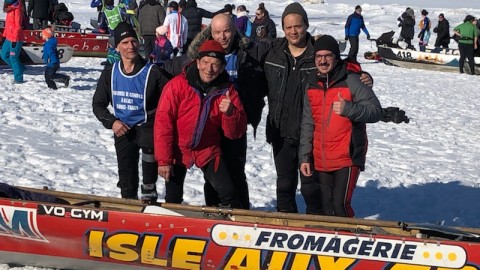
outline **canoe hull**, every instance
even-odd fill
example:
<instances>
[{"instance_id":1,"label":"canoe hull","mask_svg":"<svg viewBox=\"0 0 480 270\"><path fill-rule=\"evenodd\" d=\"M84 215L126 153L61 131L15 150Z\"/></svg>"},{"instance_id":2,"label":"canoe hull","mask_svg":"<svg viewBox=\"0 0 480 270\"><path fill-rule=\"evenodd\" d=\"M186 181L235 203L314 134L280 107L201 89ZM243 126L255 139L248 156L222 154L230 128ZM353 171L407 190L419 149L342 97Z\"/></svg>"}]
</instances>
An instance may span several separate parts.
<instances>
[{"instance_id":1,"label":"canoe hull","mask_svg":"<svg viewBox=\"0 0 480 270\"><path fill-rule=\"evenodd\" d=\"M97 197L94 201L102 202L103 207L76 206L34 202L0 198L0 263L10 263L67 269L283 269L408 269L414 266L418 269L457 269L472 270L480 264L480 243L460 241L419 239L416 232L393 233L402 231L395 223L330 217L328 222L317 216L275 213L257 211L214 209L180 205L149 206L141 212L142 206L129 200L122 200L103 202L104 197Z\"/></svg>"}]
</instances>

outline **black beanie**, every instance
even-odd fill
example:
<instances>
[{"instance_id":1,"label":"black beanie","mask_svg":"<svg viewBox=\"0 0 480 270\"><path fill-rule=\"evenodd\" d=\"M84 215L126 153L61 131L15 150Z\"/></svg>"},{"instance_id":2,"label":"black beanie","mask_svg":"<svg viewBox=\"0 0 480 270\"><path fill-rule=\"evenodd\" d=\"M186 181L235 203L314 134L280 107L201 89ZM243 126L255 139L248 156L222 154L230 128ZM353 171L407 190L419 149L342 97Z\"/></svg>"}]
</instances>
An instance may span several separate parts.
<instances>
[{"instance_id":1,"label":"black beanie","mask_svg":"<svg viewBox=\"0 0 480 270\"><path fill-rule=\"evenodd\" d=\"M359 5L358 4L355 8L355 10L361 9L361 6Z\"/></svg>"},{"instance_id":2,"label":"black beanie","mask_svg":"<svg viewBox=\"0 0 480 270\"><path fill-rule=\"evenodd\" d=\"M314 51L315 55L318 51L322 50L326 50L330 51L335 55L337 59L340 59L340 52L339 45L336 39L329 35L323 35L315 41L314 46Z\"/></svg>"},{"instance_id":3,"label":"black beanie","mask_svg":"<svg viewBox=\"0 0 480 270\"><path fill-rule=\"evenodd\" d=\"M137 37L137 35L135 31L131 25L125 22L120 22L114 30L114 35L115 47L117 47L120 42L124 39L130 37L138 38Z\"/></svg>"},{"instance_id":4,"label":"black beanie","mask_svg":"<svg viewBox=\"0 0 480 270\"><path fill-rule=\"evenodd\" d=\"M293 13L301 16L307 27L307 29L309 25L308 21L308 17L306 12L302 6L299 3L295 2L290 4L285 8L285 9L282 15L282 27L283 29L284 22L284 18L288 15Z\"/></svg>"}]
</instances>

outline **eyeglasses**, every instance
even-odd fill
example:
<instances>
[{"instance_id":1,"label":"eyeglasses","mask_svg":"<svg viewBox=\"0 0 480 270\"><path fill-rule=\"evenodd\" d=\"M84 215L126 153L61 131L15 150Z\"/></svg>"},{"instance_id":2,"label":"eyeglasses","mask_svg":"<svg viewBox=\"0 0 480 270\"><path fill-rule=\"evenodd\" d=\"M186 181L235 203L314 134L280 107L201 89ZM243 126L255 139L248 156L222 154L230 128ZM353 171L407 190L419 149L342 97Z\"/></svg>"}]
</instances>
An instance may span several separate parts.
<instances>
[{"instance_id":1,"label":"eyeglasses","mask_svg":"<svg viewBox=\"0 0 480 270\"><path fill-rule=\"evenodd\" d=\"M263 15L260 13L254 13L258 16Z\"/></svg>"},{"instance_id":2,"label":"eyeglasses","mask_svg":"<svg viewBox=\"0 0 480 270\"><path fill-rule=\"evenodd\" d=\"M334 54L333 53L329 53L331 54L321 55L316 54L315 57L316 60L320 60L325 59L326 61L330 61L334 58Z\"/></svg>"}]
</instances>

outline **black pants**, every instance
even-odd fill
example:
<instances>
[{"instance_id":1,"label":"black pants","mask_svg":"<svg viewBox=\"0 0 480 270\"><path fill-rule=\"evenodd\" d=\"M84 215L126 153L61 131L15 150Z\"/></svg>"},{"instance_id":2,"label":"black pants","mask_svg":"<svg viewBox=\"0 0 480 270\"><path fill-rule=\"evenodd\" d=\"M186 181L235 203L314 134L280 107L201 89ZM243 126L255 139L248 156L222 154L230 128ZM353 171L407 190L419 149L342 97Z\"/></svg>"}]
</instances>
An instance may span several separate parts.
<instances>
[{"instance_id":1,"label":"black pants","mask_svg":"<svg viewBox=\"0 0 480 270\"><path fill-rule=\"evenodd\" d=\"M175 203L179 204L183 202L184 180L185 182L186 172L187 171L186 167L178 165L173 165L173 174L170 178L168 182L165 183L166 190L165 195L165 201L168 203Z\"/></svg>"},{"instance_id":2,"label":"black pants","mask_svg":"<svg viewBox=\"0 0 480 270\"><path fill-rule=\"evenodd\" d=\"M144 42L143 47L144 54L144 58L148 61L150 55L154 48L155 44L156 36L154 35L143 35Z\"/></svg>"},{"instance_id":3,"label":"black pants","mask_svg":"<svg viewBox=\"0 0 480 270\"><path fill-rule=\"evenodd\" d=\"M155 184L158 178L157 163L154 158L153 151L153 127L149 124L145 124L141 126L133 127L124 135L119 137L114 136L118 167L119 180L117 185L121 190L121 194L122 198L129 198L134 199L138 198L139 176L139 170L138 166L139 160L139 151L142 150L142 161L143 183L146 184Z\"/></svg>"},{"instance_id":4,"label":"black pants","mask_svg":"<svg viewBox=\"0 0 480 270\"><path fill-rule=\"evenodd\" d=\"M201 169L204 174L204 180L213 188L212 193L219 202L214 205L223 205L235 208L239 208L240 204L237 198L236 191L232 179L224 161L221 156L218 156L213 159L203 167ZM169 203L181 203L183 200L183 189L186 172L186 167L176 165L172 168L174 169L174 174L166 184L166 194L165 201Z\"/></svg>"},{"instance_id":5,"label":"black pants","mask_svg":"<svg viewBox=\"0 0 480 270\"><path fill-rule=\"evenodd\" d=\"M59 67L59 65L55 65L54 67L45 67L45 74L44 72L45 80L46 82L48 87L52 89L57 89L57 85L56 85L55 81L58 81L62 83L65 83L69 77L66 75L58 73L55 73L58 71Z\"/></svg>"},{"instance_id":6,"label":"black pants","mask_svg":"<svg viewBox=\"0 0 480 270\"><path fill-rule=\"evenodd\" d=\"M358 53L359 49L359 37L357 36L350 36L349 39L350 45L350 49L348 55L349 58L356 61Z\"/></svg>"},{"instance_id":7,"label":"black pants","mask_svg":"<svg viewBox=\"0 0 480 270\"><path fill-rule=\"evenodd\" d=\"M277 201L277 211L282 212L297 213L298 211L296 200L296 194L298 183L299 173L298 152L299 142L295 140L276 137L272 142L275 163L277 175L277 185L276 189ZM311 177L306 177L300 174L300 178L303 183L306 180Z\"/></svg>"},{"instance_id":8,"label":"black pants","mask_svg":"<svg viewBox=\"0 0 480 270\"><path fill-rule=\"evenodd\" d=\"M227 206L234 208L240 208L240 203L238 199L237 192L235 189L235 186L223 157L217 156L201 169L203 172L205 181L209 183L215 190L218 194L220 201L222 205Z\"/></svg>"},{"instance_id":9,"label":"black pants","mask_svg":"<svg viewBox=\"0 0 480 270\"><path fill-rule=\"evenodd\" d=\"M467 59L470 70L470 74L475 74L475 70L474 51L474 45L472 44L467 44L459 43L458 46L460 52L459 67L460 73L464 73L464 69L465 59Z\"/></svg>"},{"instance_id":10,"label":"black pants","mask_svg":"<svg viewBox=\"0 0 480 270\"><path fill-rule=\"evenodd\" d=\"M246 178L245 169L247 149L247 135L245 134L242 138L235 140L231 140L225 137L222 138L221 145L223 155L222 155L233 182L240 205L240 209L250 209L249 195L248 184ZM218 194L210 183L207 180L204 185L204 191L205 201L207 206L217 206L221 202Z\"/></svg>"},{"instance_id":11,"label":"black pants","mask_svg":"<svg viewBox=\"0 0 480 270\"><path fill-rule=\"evenodd\" d=\"M330 172L315 172L314 177L306 180L302 180L302 185L301 190L307 206L307 214L317 214L335 216L350 217L354 217L354 212L351 206L351 201L354 189L355 189L360 170L357 166L352 167L348 167L338 170Z\"/></svg>"},{"instance_id":12,"label":"black pants","mask_svg":"<svg viewBox=\"0 0 480 270\"><path fill-rule=\"evenodd\" d=\"M48 18L41 19L33 18L33 30L41 30L47 27L48 25Z\"/></svg>"}]
</instances>

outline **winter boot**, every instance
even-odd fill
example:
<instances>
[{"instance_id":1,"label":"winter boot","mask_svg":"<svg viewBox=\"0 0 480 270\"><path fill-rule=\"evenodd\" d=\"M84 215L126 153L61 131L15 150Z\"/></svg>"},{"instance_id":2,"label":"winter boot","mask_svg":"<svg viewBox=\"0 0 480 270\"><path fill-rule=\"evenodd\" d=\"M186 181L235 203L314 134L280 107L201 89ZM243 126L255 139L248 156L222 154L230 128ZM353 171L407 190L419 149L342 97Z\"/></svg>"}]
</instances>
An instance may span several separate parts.
<instances>
[{"instance_id":1,"label":"winter boot","mask_svg":"<svg viewBox=\"0 0 480 270\"><path fill-rule=\"evenodd\" d=\"M151 204L156 202L158 198L158 194L156 190L156 185L154 184L142 184L141 187L141 199L144 203Z\"/></svg>"}]
</instances>

